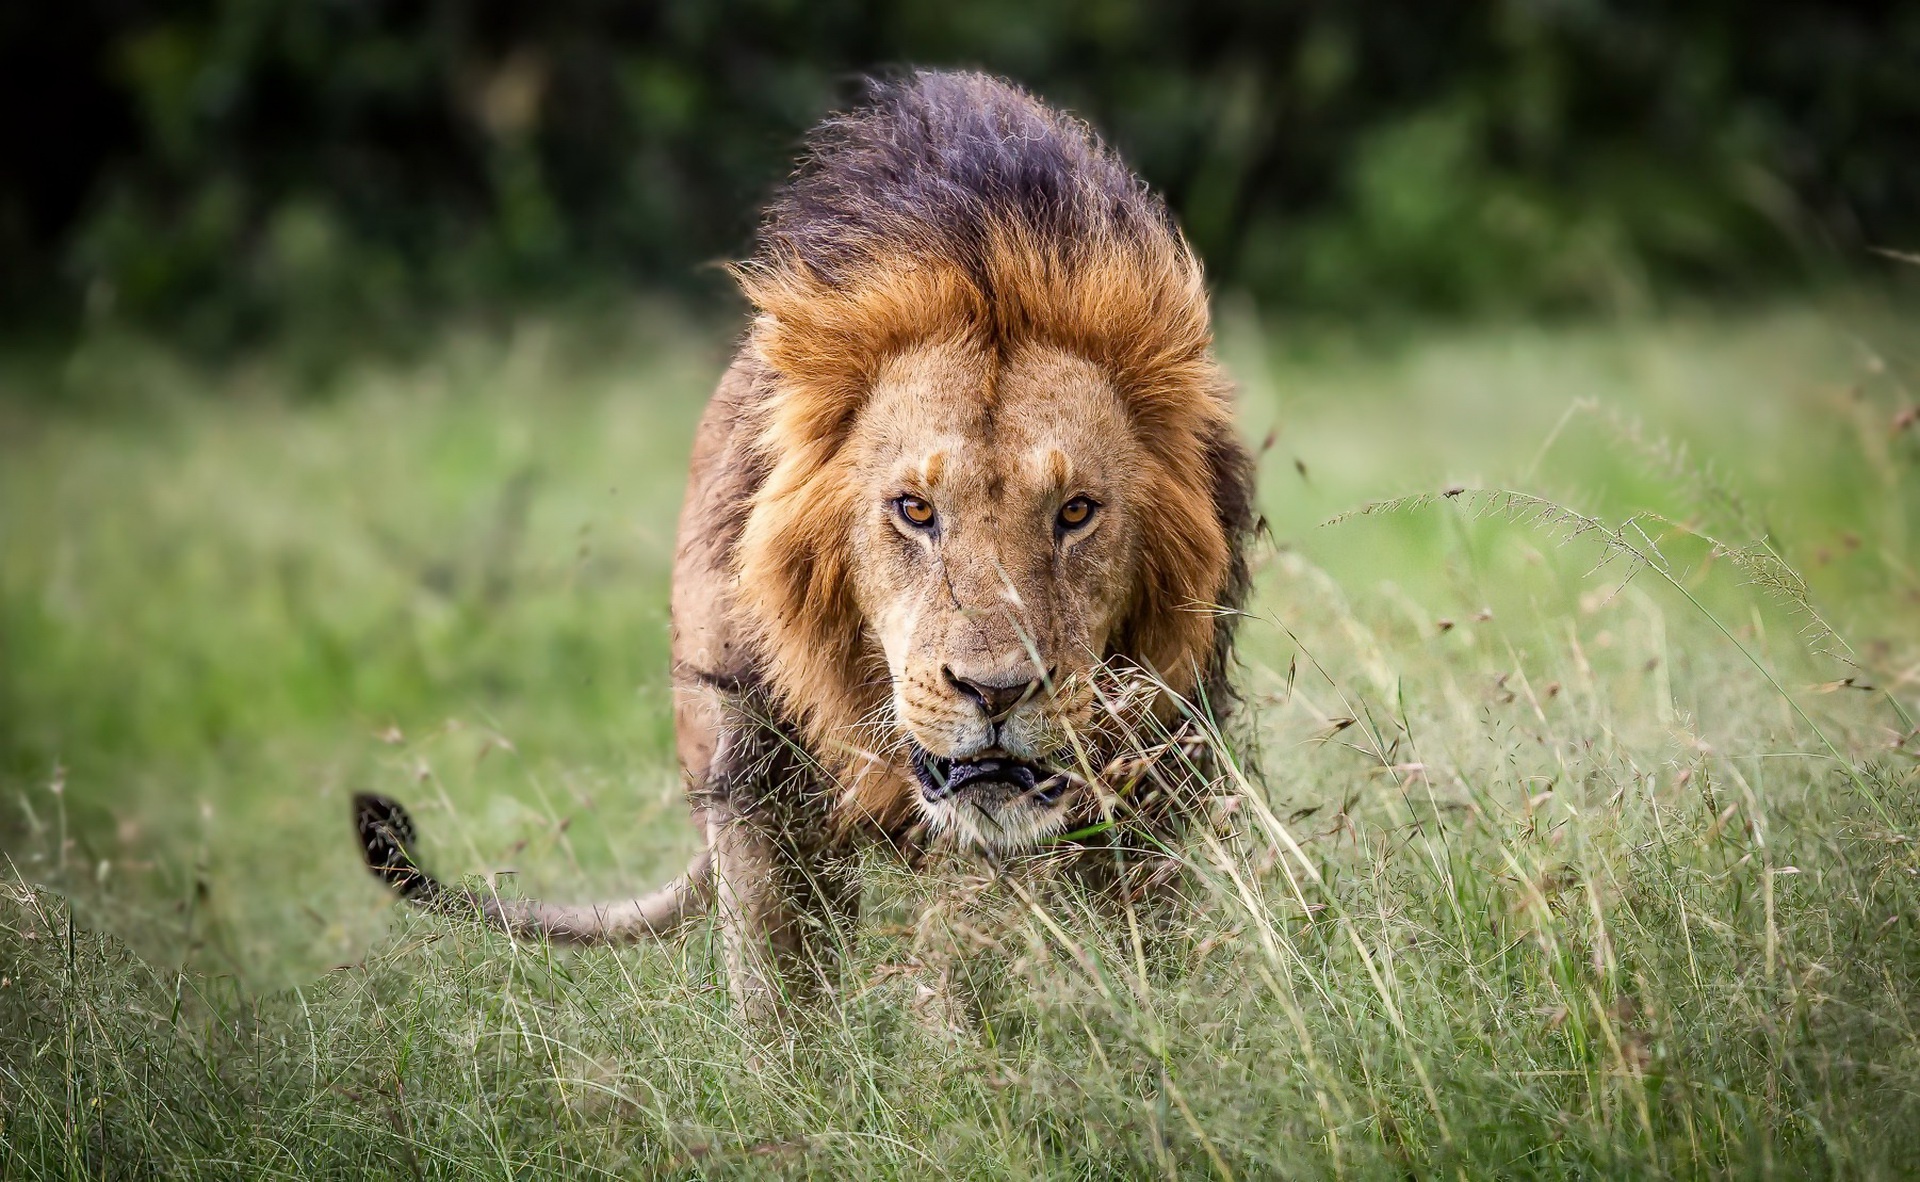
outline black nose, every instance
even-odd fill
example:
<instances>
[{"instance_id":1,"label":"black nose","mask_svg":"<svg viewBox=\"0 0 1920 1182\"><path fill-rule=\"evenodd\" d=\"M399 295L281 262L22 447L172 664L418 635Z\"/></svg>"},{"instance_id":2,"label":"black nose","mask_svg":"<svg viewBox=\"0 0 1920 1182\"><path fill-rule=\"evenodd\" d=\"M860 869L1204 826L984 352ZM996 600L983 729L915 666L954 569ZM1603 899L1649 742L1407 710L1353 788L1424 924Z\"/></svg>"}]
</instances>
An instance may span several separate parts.
<instances>
[{"instance_id":1,"label":"black nose","mask_svg":"<svg viewBox=\"0 0 1920 1182\"><path fill-rule=\"evenodd\" d=\"M1017 673L1005 678L963 678L947 667L943 671L949 682L960 694L973 702L987 714L990 721L999 721L1020 704L1039 691L1042 685L1041 678L1023 678Z\"/></svg>"}]
</instances>

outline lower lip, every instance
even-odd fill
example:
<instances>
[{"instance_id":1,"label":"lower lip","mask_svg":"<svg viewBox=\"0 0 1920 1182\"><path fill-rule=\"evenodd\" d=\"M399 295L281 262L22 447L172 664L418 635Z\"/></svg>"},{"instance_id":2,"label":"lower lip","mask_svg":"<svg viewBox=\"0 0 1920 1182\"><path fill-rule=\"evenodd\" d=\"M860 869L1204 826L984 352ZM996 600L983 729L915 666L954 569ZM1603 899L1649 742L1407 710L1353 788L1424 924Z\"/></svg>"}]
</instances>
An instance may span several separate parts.
<instances>
[{"instance_id":1,"label":"lower lip","mask_svg":"<svg viewBox=\"0 0 1920 1182\"><path fill-rule=\"evenodd\" d=\"M923 786L921 795L930 803L939 803L962 800L976 794L977 789L995 788L1005 791L1018 791L1018 786L1001 780L982 780L972 782L958 789L938 795L929 792ZM1042 781L1030 790L1020 792L1006 803L1030 801L1043 806L1050 806L1057 802L1065 786L1063 778L1055 776Z\"/></svg>"}]
</instances>

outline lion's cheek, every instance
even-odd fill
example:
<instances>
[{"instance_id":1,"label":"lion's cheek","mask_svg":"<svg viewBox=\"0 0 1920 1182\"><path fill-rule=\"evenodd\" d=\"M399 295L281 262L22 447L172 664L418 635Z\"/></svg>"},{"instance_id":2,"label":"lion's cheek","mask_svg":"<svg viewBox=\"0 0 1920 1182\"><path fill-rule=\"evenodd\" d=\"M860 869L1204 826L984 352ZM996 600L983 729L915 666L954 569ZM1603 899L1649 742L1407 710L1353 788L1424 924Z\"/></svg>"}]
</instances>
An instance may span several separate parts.
<instances>
[{"instance_id":1,"label":"lion's cheek","mask_svg":"<svg viewBox=\"0 0 1920 1182\"><path fill-rule=\"evenodd\" d=\"M1137 543L1130 530L1117 523L1112 536L1102 538L1073 556L1060 575L1061 601L1056 618L1067 623L1066 635L1061 638L1067 651L1098 660L1133 605L1138 578Z\"/></svg>"},{"instance_id":2,"label":"lion's cheek","mask_svg":"<svg viewBox=\"0 0 1920 1182\"><path fill-rule=\"evenodd\" d=\"M898 598L881 607L872 626L886 660L890 676L896 685L903 681L908 671L915 642L920 631L922 612L918 603L905 598Z\"/></svg>"}]
</instances>

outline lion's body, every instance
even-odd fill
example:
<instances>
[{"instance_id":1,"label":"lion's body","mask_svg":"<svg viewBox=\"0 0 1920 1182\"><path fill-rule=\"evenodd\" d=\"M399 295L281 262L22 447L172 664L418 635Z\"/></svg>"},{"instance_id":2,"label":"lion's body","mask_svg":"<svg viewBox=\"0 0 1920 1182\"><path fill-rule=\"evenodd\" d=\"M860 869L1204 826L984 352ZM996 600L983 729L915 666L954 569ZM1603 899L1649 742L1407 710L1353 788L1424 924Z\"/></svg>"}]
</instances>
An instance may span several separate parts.
<instances>
[{"instance_id":1,"label":"lion's body","mask_svg":"<svg viewBox=\"0 0 1920 1182\"><path fill-rule=\"evenodd\" d=\"M1158 738L1192 699L1221 706L1251 527L1251 465L1233 430L1228 389L1213 360L1201 270L1158 201L1085 128L1002 83L976 75L925 73L875 87L869 104L823 126L796 176L768 213L754 258L735 269L758 315L698 426L681 520L672 598L676 739L696 821L704 831L737 994L749 1002L806 983L858 902L849 859L861 840L879 837L911 852L936 839L1006 852L1115 811L1117 798L1098 783L1104 762ZM707 864L699 861L686 878L629 927L649 932L707 902ZM526 921L520 927L592 935L592 924ZM1166 792L1152 823L1178 822ZM1115 696L1114 686L1150 683L1151 693Z\"/></svg>"},{"instance_id":2,"label":"lion's body","mask_svg":"<svg viewBox=\"0 0 1920 1182\"><path fill-rule=\"evenodd\" d=\"M674 673L676 746L688 786L706 785L721 725L716 689L724 685L748 686L756 680L751 631L735 604L733 571L740 531L753 496L766 474L755 454L753 432L756 368L749 360L737 359L724 375L700 421L694 440L674 562L671 609L673 624L671 655Z\"/></svg>"}]
</instances>

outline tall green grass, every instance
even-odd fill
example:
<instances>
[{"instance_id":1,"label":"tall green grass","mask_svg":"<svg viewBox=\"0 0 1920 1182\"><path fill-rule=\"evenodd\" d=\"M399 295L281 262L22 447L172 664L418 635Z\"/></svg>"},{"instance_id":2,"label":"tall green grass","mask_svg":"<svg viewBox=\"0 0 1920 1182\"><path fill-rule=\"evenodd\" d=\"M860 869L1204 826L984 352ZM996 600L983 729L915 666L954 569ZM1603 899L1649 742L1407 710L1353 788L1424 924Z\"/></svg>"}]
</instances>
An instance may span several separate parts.
<instances>
[{"instance_id":1,"label":"tall green grass","mask_svg":"<svg viewBox=\"0 0 1920 1182\"><path fill-rule=\"evenodd\" d=\"M1263 456L1263 506L1274 531L1243 633L1249 741L1187 853L1193 906L1155 946L1071 892L1039 898L973 870L920 880L877 858L841 998L785 1034L739 1026L728 1010L710 933L632 949L562 952L395 911L353 861L346 796L373 787L414 802L439 869L517 872L518 890L579 898L665 877L688 848L666 723L664 583L686 437L724 348L694 331L528 324L503 337L455 336L412 369L351 371L338 388L296 399L275 360L207 375L142 346L100 341L62 371L17 371L69 397L0 400L0 817L12 869L0 921L0 1170L7 1176L1204 1176L1911 1176L1920 1166L1920 882L1913 724L1913 356L1897 315L1806 310L1587 329L1488 329L1380 342L1278 333L1230 314L1226 343ZM983 1014L955 1025L929 986L961 981ZM1325 523L1375 499L1425 491L1434 502ZM1477 499L1466 486L1526 488L1541 501Z\"/></svg>"}]
</instances>

